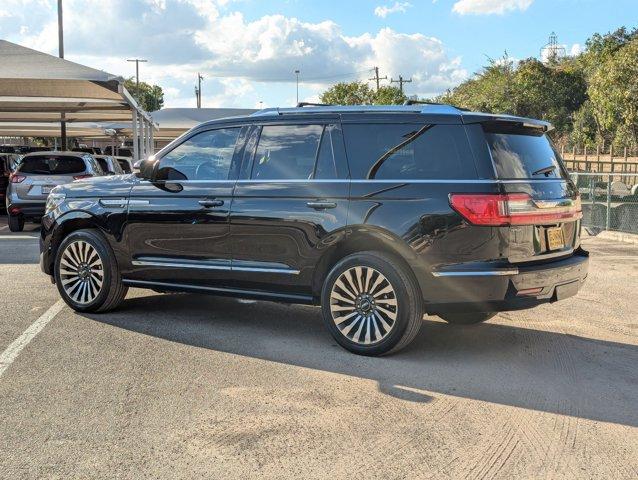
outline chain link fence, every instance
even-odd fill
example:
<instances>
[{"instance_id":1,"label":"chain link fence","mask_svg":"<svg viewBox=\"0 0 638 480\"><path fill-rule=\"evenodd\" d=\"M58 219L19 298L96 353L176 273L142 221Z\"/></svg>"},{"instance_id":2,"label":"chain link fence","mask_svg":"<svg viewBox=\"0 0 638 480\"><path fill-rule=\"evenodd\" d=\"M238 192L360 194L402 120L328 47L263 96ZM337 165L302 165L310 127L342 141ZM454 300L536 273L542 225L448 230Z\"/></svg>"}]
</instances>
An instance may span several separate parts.
<instances>
[{"instance_id":1,"label":"chain link fence","mask_svg":"<svg viewBox=\"0 0 638 480\"><path fill-rule=\"evenodd\" d=\"M608 230L638 234L638 174L573 172L571 175L579 190L581 197L583 212L582 226L595 231Z\"/></svg>"}]
</instances>

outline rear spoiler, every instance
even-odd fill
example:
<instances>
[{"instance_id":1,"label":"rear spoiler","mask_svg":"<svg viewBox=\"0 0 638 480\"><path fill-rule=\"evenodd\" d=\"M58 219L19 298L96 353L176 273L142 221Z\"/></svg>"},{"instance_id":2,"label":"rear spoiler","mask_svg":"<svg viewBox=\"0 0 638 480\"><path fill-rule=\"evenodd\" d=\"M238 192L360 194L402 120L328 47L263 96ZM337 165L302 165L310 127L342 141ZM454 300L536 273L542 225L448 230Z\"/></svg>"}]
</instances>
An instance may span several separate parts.
<instances>
[{"instance_id":1,"label":"rear spoiler","mask_svg":"<svg viewBox=\"0 0 638 480\"><path fill-rule=\"evenodd\" d=\"M546 121L531 118L502 114L492 114L471 112L469 113L462 113L462 120L464 124L503 122L508 122L520 124L524 127L529 128L535 128L547 132L554 130L552 124Z\"/></svg>"}]
</instances>

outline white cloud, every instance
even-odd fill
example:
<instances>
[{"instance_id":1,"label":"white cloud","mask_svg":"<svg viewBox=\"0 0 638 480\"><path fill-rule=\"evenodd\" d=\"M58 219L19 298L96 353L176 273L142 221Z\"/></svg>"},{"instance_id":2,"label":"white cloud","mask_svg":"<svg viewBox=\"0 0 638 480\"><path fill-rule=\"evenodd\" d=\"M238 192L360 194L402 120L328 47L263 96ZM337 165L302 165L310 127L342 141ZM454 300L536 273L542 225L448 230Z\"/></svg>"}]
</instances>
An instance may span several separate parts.
<instances>
[{"instance_id":1,"label":"white cloud","mask_svg":"<svg viewBox=\"0 0 638 480\"><path fill-rule=\"evenodd\" d=\"M409 7L413 6L408 2L401 2L397 1L391 6L385 5L377 6L374 10L375 15L382 18L386 18L388 14L397 13L405 13Z\"/></svg>"},{"instance_id":2,"label":"white cloud","mask_svg":"<svg viewBox=\"0 0 638 480\"><path fill-rule=\"evenodd\" d=\"M316 99L321 91L334 82L368 79L372 66L379 66L382 76L412 78L406 89L408 94L433 95L455 85L467 77L459 58L450 58L443 43L436 38L420 34L405 34L388 28L356 36L347 36L336 22L328 21L313 23L279 15L268 15L250 21L230 7L235 5L232 0L115 0L107 3L101 0L65 0L65 48L67 58L89 66L127 77L134 75L134 65L126 62L126 58L145 58L149 61L139 66L142 81L161 85L166 91L166 106L194 106L193 89L198 71L204 75L204 105L232 106L253 105L261 101L270 105L287 102L295 79L294 70L301 69L300 98ZM11 19L0 18L0 37L53 54L57 54L57 22L54 0L1 0L14 15Z\"/></svg>"},{"instance_id":3,"label":"white cloud","mask_svg":"<svg viewBox=\"0 0 638 480\"><path fill-rule=\"evenodd\" d=\"M570 55L572 56L576 56L584 52L585 50L584 46L578 43L574 43L570 49Z\"/></svg>"},{"instance_id":4,"label":"white cloud","mask_svg":"<svg viewBox=\"0 0 638 480\"><path fill-rule=\"evenodd\" d=\"M525 11L532 4L534 0L458 0L453 6L453 11L461 15L471 14L478 15L498 14L502 15L508 12L516 10Z\"/></svg>"}]
</instances>

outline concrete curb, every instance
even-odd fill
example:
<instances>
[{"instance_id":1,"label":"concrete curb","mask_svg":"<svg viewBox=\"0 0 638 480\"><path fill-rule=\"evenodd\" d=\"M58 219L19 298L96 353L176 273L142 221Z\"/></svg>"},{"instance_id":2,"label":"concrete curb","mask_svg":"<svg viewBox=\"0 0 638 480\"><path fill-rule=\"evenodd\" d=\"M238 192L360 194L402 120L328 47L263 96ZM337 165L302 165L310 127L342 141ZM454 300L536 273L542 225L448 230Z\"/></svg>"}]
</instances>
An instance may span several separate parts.
<instances>
[{"instance_id":1,"label":"concrete curb","mask_svg":"<svg viewBox=\"0 0 638 480\"><path fill-rule=\"evenodd\" d=\"M600 232L597 236L599 238L613 240L638 245L638 234L627 233L614 231L609 231L605 230Z\"/></svg>"}]
</instances>

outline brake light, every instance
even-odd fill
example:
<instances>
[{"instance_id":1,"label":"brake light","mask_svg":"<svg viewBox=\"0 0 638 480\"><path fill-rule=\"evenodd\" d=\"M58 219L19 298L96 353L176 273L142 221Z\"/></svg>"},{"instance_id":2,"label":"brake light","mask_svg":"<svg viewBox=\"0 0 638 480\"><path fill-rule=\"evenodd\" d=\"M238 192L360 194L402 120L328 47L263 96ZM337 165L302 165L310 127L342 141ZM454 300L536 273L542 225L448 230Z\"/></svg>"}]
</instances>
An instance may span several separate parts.
<instances>
[{"instance_id":1,"label":"brake light","mask_svg":"<svg viewBox=\"0 0 638 480\"><path fill-rule=\"evenodd\" d=\"M94 175L88 174L83 174L81 175L77 175L73 177L75 179L73 180L78 180L86 178L89 178L93 176Z\"/></svg>"},{"instance_id":2,"label":"brake light","mask_svg":"<svg viewBox=\"0 0 638 480\"><path fill-rule=\"evenodd\" d=\"M549 224L576 220L582 218L582 208L579 196L575 200L565 199L547 201L543 200L535 200L529 195L525 193L516 193L512 194L450 194L450 205L470 223L475 225L492 226L527 225Z\"/></svg>"},{"instance_id":3,"label":"brake light","mask_svg":"<svg viewBox=\"0 0 638 480\"><path fill-rule=\"evenodd\" d=\"M20 183L26 179L26 176L17 174L12 174L10 177L11 184L12 183Z\"/></svg>"}]
</instances>

